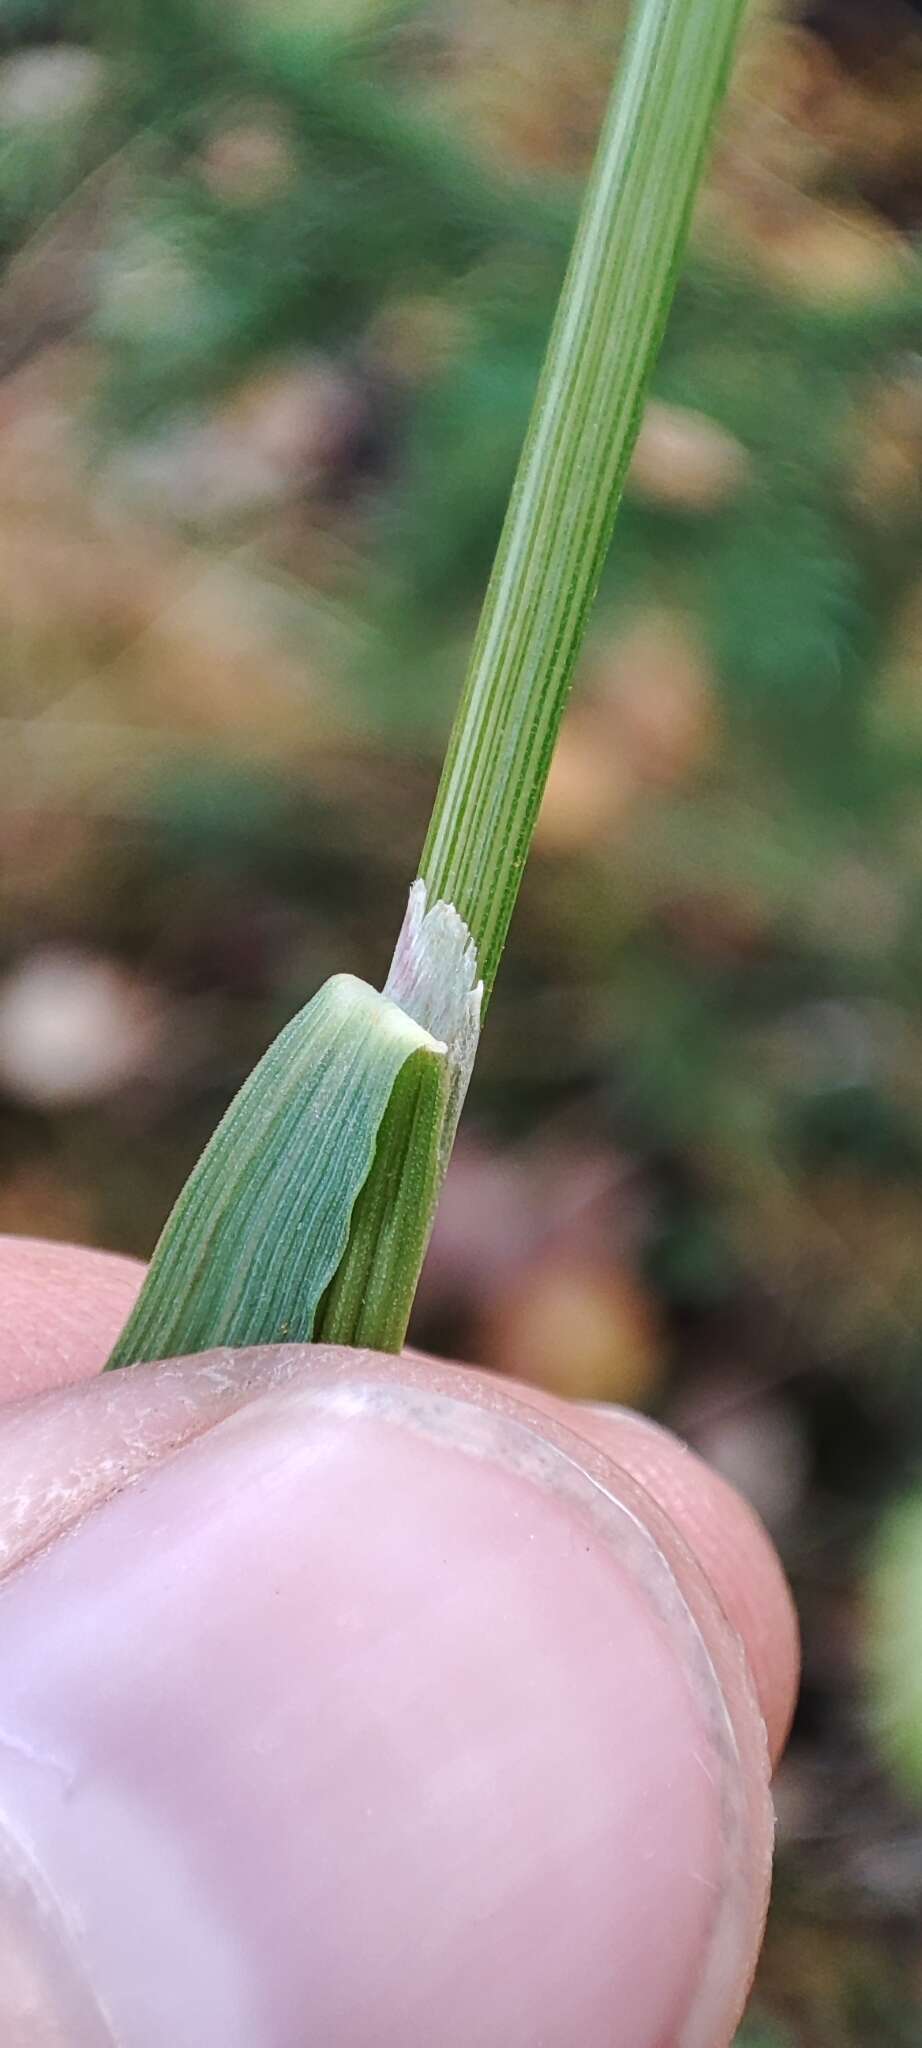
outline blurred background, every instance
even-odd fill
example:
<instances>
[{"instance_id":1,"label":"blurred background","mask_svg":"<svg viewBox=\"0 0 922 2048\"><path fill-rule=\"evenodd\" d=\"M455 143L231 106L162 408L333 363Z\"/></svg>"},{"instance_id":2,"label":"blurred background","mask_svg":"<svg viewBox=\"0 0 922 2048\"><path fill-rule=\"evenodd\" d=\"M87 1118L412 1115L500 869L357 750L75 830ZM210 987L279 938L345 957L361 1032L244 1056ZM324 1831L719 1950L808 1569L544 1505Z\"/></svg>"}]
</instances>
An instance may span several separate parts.
<instances>
[{"instance_id":1,"label":"blurred background","mask_svg":"<svg viewBox=\"0 0 922 2048\"><path fill-rule=\"evenodd\" d=\"M922 9L908 0L756 7L674 311L573 705L565 726L414 1320L414 1341L583 1397L636 1403L679 1429L752 1498L781 1547L802 1608L807 1670L793 1743L779 1781L780 1857L772 1923L744 2048L916 2048L922 2034L922 302ZM2 0L0 36L0 1228L145 1253L217 1116L272 1034L332 970L382 978L403 910L624 20L617 0Z\"/></svg>"}]
</instances>

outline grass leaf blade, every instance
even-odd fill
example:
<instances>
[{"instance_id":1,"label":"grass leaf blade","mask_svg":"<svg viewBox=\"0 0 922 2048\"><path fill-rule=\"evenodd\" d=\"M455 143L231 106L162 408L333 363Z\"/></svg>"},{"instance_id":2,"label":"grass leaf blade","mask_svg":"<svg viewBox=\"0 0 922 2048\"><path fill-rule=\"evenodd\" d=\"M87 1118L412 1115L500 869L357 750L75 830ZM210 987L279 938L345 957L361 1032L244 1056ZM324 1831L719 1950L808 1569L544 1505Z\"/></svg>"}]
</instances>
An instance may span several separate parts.
<instances>
[{"instance_id":1,"label":"grass leaf blade","mask_svg":"<svg viewBox=\"0 0 922 2048\"><path fill-rule=\"evenodd\" d=\"M164 1228L138 1302L107 1363L112 1367L229 1345L306 1341L313 1336L317 1309L347 1249L354 1207L371 1171L382 1126L401 1070L410 1062L418 1092L422 1075L432 1115L446 1085L444 1047L388 998L347 974L331 979L278 1037L233 1101L185 1185ZM404 1089L397 1106L404 1113L410 1100Z\"/></svg>"}]
</instances>

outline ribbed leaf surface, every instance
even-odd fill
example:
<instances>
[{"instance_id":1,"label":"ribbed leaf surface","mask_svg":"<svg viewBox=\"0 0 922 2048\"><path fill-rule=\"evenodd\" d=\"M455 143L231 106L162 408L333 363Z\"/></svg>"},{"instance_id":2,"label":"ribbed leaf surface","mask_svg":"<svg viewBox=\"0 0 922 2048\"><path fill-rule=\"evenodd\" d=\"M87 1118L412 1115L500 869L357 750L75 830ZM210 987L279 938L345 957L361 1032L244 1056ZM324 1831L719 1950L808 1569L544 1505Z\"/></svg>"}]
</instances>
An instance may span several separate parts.
<instances>
[{"instance_id":1,"label":"ribbed leaf surface","mask_svg":"<svg viewBox=\"0 0 922 2048\"><path fill-rule=\"evenodd\" d=\"M389 1154L404 1157L420 1144L423 1164L409 1176L418 1199L424 1192L432 1146L436 1157L447 1085L445 1048L388 998L349 975L333 977L281 1033L234 1099L183 1189L164 1228L137 1304L108 1362L111 1367L219 1347L306 1340L314 1334L317 1309L345 1254L356 1202L368 1177L395 1084L409 1062L412 1071L396 1096L386 1135ZM374 1263L372 1235L386 1229L390 1247L375 1283L406 1297L407 1315L432 1213L409 1229L409 1186L391 1215L387 1203L363 1218L359 1265ZM412 1280L408 1290L400 1284L401 1215L407 1228ZM358 1341L347 1329L341 1299L334 1312L339 1341ZM351 1282L356 1313L362 1305L355 1268Z\"/></svg>"}]
</instances>

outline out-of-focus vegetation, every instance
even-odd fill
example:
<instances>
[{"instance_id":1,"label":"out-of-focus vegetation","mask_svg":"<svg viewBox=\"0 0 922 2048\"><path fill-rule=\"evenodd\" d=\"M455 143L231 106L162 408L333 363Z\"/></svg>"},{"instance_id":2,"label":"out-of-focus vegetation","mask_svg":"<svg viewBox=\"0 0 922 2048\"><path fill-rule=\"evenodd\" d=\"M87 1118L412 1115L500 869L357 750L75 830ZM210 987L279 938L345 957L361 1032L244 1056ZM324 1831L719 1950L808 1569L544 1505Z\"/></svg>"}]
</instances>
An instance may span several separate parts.
<instances>
[{"instance_id":1,"label":"out-of-focus vegetation","mask_svg":"<svg viewBox=\"0 0 922 2048\"><path fill-rule=\"evenodd\" d=\"M795 1738L779 1784L781 1870L748 2048L910 2048L922 2020L922 1706L899 1655L922 1585L920 1514L889 1505L917 1485L922 1429L922 267L922 17L908 0L757 11L665 347L597 617L555 767L417 1311L414 1339L588 1397L636 1401L678 1426L755 1500L784 1551L803 1607L807 1675ZM0 635L0 1227L145 1250L229 1094L292 1008L338 967L381 978L396 934L617 47L613 0L324 5L314 0L5 0L0 24Z\"/></svg>"}]
</instances>

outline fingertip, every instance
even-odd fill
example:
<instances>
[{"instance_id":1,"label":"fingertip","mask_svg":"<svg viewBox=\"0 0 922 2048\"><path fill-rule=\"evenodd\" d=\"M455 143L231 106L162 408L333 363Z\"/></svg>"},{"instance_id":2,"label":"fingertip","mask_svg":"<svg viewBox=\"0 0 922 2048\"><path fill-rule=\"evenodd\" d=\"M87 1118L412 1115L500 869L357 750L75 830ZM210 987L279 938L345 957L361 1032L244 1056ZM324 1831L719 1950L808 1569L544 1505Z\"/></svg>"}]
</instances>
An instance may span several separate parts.
<instances>
[{"instance_id":1,"label":"fingertip","mask_svg":"<svg viewBox=\"0 0 922 2048\"><path fill-rule=\"evenodd\" d=\"M96 1463L99 1490L2 1585L4 1802L53 1894L80 1902L79 1943L64 1926L43 1963L49 1996L76 1967L138 2044L176 2038L176 2014L197 1998L197 2044L239 2037L286 2041L296 2020L321 2039L460 2043L607 2042L614 2024L638 2048L725 2048L734 2031L763 1925L771 1846L764 1733L738 1642L676 1527L606 1448L488 1376L341 1350L288 1348L143 1366L10 1411L41 1438L60 1411L86 1410L80 1472ZM55 1759L50 1775L21 1765L37 1753ZM246 1997L268 2002L252 2026ZM131 1782L130 1819L116 1791Z\"/></svg>"},{"instance_id":2,"label":"fingertip","mask_svg":"<svg viewBox=\"0 0 922 2048\"><path fill-rule=\"evenodd\" d=\"M0 1236L0 1301L3 1317L3 1343L0 1355L0 1402L72 1384L101 1370L137 1296L145 1272L141 1262L115 1254L27 1238Z\"/></svg>"}]
</instances>

